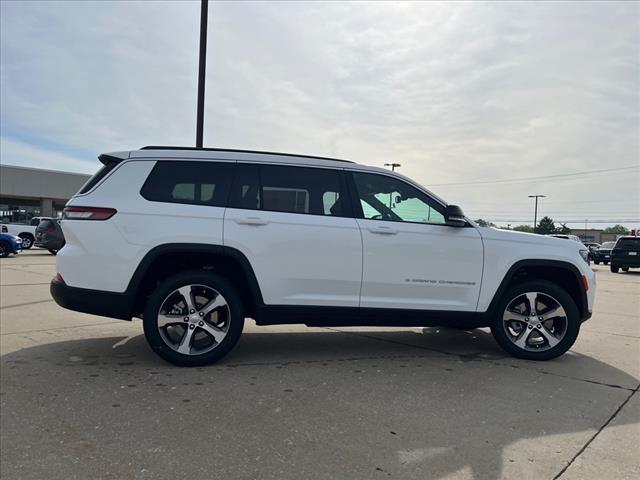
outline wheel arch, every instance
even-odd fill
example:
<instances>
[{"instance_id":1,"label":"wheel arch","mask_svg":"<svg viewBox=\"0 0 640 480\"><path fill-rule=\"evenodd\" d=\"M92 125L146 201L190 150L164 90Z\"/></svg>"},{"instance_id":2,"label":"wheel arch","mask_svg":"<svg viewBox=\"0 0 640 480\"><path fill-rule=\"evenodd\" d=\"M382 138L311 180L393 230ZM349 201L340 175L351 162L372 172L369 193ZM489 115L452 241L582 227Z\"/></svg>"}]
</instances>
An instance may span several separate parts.
<instances>
[{"instance_id":1,"label":"wheel arch","mask_svg":"<svg viewBox=\"0 0 640 480\"><path fill-rule=\"evenodd\" d=\"M583 286L581 273L577 267L571 263L558 260L526 259L515 263L510 267L497 289L486 312L493 317L503 295L509 287L521 281L533 279L544 279L556 284L562 288L573 298L580 313L581 320L587 319L589 315L586 291Z\"/></svg>"},{"instance_id":2,"label":"wheel arch","mask_svg":"<svg viewBox=\"0 0 640 480\"><path fill-rule=\"evenodd\" d=\"M263 297L253 269L249 261L242 252L234 248L217 245L186 243L174 243L160 245L153 248L144 256L133 274L126 291L133 299L133 309L134 315L138 315L143 311L145 300L160 282L169 276L178 272L191 269L198 269L214 271L228 279L238 290L244 302L246 314L250 316L254 313L257 307L263 304Z\"/></svg>"}]
</instances>

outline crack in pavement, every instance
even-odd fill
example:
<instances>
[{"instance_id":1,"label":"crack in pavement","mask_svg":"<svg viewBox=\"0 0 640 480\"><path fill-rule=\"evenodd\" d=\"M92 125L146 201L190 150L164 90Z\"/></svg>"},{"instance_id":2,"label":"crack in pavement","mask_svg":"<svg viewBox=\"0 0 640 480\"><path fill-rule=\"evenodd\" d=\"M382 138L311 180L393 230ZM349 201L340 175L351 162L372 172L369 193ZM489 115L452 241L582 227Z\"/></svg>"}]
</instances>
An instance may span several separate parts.
<instances>
[{"instance_id":1,"label":"crack in pavement","mask_svg":"<svg viewBox=\"0 0 640 480\"><path fill-rule=\"evenodd\" d=\"M553 477L553 480L557 480L563 475L579 456L583 454L589 446L597 437L613 420L619 413L627 404L633 396L637 393L640 388L640 384L639 384L620 405L614 412L607 420L596 432L582 447L571 459L562 469L557 475Z\"/></svg>"},{"instance_id":2,"label":"crack in pavement","mask_svg":"<svg viewBox=\"0 0 640 480\"><path fill-rule=\"evenodd\" d=\"M41 300L37 301L18 304L10 305L8 305L1 307L0 306L0 310L3 310L7 309L20 307L43 303L53 302L55 300L51 299L46 299L48 300Z\"/></svg>"}]
</instances>

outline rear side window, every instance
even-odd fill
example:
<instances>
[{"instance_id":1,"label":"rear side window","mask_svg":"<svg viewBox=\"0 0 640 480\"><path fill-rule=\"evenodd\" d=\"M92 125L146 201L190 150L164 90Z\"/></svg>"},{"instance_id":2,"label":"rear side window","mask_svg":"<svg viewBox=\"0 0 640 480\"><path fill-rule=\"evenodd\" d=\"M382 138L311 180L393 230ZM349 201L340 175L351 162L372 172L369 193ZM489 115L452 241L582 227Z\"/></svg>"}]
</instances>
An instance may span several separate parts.
<instances>
[{"instance_id":1,"label":"rear side window","mask_svg":"<svg viewBox=\"0 0 640 480\"><path fill-rule=\"evenodd\" d=\"M315 168L269 165L238 164L230 198L229 206L233 208L239 208L329 216L350 216L350 205L346 200L343 173L338 170Z\"/></svg>"},{"instance_id":2,"label":"rear side window","mask_svg":"<svg viewBox=\"0 0 640 480\"><path fill-rule=\"evenodd\" d=\"M636 238L623 238L619 239L615 245L615 248L623 249L628 250L635 249L640 250L640 237Z\"/></svg>"},{"instance_id":3,"label":"rear side window","mask_svg":"<svg viewBox=\"0 0 640 480\"><path fill-rule=\"evenodd\" d=\"M119 162L113 161L108 161L100 170L90 178L88 182L82 187L78 194L82 194L86 193L90 190L105 177L108 173L112 171Z\"/></svg>"},{"instance_id":4,"label":"rear side window","mask_svg":"<svg viewBox=\"0 0 640 480\"><path fill-rule=\"evenodd\" d=\"M141 189L141 195L148 200L153 201L171 203L180 203L213 206L225 206L233 171L233 163L202 162L192 161L158 161Z\"/></svg>"}]
</instances>

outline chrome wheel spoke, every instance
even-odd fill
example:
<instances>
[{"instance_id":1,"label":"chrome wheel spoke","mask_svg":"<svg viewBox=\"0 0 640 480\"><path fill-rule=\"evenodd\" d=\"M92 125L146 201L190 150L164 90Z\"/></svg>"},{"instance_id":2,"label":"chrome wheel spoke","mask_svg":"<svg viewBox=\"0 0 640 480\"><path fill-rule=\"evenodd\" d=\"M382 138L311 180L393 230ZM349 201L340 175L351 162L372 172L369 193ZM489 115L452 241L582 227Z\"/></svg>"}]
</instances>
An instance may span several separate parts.
<instances>
[{"instance_id":1,"label":"chrome wheel spoke","mask_svg":"<svg viewBox=\"0 0 640 480\"><path fill-rule=\"evenodd\" d=\"M510 321L517 321L522 323L526 325L528 322L528 318L527 316L506 310L504 313L503 317L503 321L507 322Z\"/></svg>"},{"instance_id":2,"label":"chrome wheel spoke","mask_svg":"<svg viewBox=\"0 0 640 480\"><path fill-rule=\"evenodd\" d=\"M207 303L199 312L203 315L207 314L219 307L227 306L227 302L222 295L218 295L215 299Z\"/></svg>"},{"instance_id":3,"label":"chrome wheel spoke","mask_svg":"<svg viewBox=\"0 0 640 480\"><path fill-rule=\"evenodd\" d=\"M198 326L203 330L213 337L217 343L221 343L225 337L227 332L218 327L212 325L204 321L204 325Z\"/></svg>"},{"instance_id":4,"label":"chrome wheel spoke","mask_svg":"<svg viewBox=\"0 0 640 480\"><path fill-rule=\"evenodd\" d=\"M526 296L529 306L529 316L535 316L536 314L536 302L538 294L537 292L528 292L527 291Z\"/></svg>"},{"instance_id":5,"label":"chrome wheel spoke","mask_svg":"<svg viewBox=\"0 0 640 480\"><path fill-rule=\"evenodd\" d=\"M193 310L195 310L195 306L194 301L192 295L192 286L188 285L180 288L178 290L185 302L185 304L188 310L189 311L185 313L189 313Z\"/></svg>"},{"instance_id":6,"label":"chrome wheel spoke","mask_svg":"<svg viewBox=\"0 0 640 480\"><path fill-rule=\"evenodd\" d=\"M514 344L523 349L525 349L527 345L527 341L532 331L525 327L518 338L514 340Z\"/></svg>"},{"instance_id":7,"label":"chrome wheel spoke","mask_svg":"<svg viewBox=\"0 0 640 480\"><path fill-rule=\"evenodd\" d=\"M560 341L553 333L548 330L543 325L537 330L547 341L550 349L557 345Z\"/></svg>"},{"instance_id":8,"label":"chrome wheel spoke","mask_svg":"<svg viewBox=\"0 0 640 480\"><path fill-rule=\"evenodd\" d=\"M177 348L177 352L187 355L189 355L191 351L191 342L195 329L186 328L182 338Z\"/></svg>"},{"instance_id":9,"label":"chrome wheel spoke","mask_svg":"<svg viewBox=\"0 0 640 480\"><path fill-rule=\"evenodd\" d=\"M177 315L159 314L157 319L159 328L165 327L172 324L183 323L184 321L184 315Z\"/></svg>"}]
</instances>

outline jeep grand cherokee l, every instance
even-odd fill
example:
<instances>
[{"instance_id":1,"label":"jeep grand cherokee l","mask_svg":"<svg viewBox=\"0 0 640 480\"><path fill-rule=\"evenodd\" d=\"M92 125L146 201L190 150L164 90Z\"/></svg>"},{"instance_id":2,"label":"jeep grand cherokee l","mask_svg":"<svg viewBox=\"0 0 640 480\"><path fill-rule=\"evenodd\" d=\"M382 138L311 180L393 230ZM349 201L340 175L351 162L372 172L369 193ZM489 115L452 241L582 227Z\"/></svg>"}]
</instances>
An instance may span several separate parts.
<instances>
[{"instance_id":1,"label":"jeep grand cherokee l","mask_svg":"<svg viewBox=\"0 0 640 480\"><path fill-rule=\"evenodd\" d=\"M579 243L530 234L478 227L457 208L399 173L337 159L249 151L148 146L140 150L100 155L104 167L67 203L61 224L67 244L57 255L57 274L51 283L51 294L59 305L73 310L122 319L142 318L145 336L151 348L164 359L179 365L204 365L220 359L234 347L242 331L245 317L253 318L258 325L297 323L318 326L360 325L490 327L498 344L513 356L544 361L561 355L574 344L582 322L591 316L595 292L595 277L587 262L587 249Z\"/></svg>"}]
</instances>

